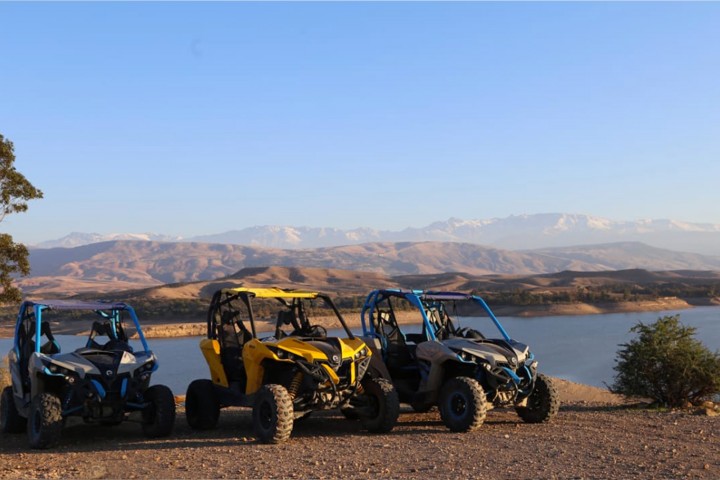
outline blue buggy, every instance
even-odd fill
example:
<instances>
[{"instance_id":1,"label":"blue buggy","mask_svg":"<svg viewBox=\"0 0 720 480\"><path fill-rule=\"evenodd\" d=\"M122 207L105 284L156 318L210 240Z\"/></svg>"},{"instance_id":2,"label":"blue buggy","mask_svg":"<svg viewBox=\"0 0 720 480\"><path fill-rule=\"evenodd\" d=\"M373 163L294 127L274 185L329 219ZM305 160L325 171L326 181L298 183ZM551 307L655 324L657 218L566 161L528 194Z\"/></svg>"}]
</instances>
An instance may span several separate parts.
<instances>
[{"instance_id":1,"label":"blue buggy","mask_svg":"<svg viewBox=\"0 0 720 480\"><path fill-rule=\"evenodd\" d=\"M31 448L47 448L59 442L64 423L68 417L80 417L86 422L108 426L118 424L131 418L131 413L138 412L144 434L149 437L168 436L174 427L175 405L173 392L165 385L150 385L151 376L158 366L157 358L149 348L133 308L125 303L116 303L66 300L24 301L17 316L13 346L8 356L12 385L3 389L0 399L0 430L4 433L20 433L26 430ZM89 334L83 346L64 351L51 329L53 314L60 312L88 317ZM139 341L131 340L132 333L126 330L135 331Z\"/></svg>"}]
</instances>

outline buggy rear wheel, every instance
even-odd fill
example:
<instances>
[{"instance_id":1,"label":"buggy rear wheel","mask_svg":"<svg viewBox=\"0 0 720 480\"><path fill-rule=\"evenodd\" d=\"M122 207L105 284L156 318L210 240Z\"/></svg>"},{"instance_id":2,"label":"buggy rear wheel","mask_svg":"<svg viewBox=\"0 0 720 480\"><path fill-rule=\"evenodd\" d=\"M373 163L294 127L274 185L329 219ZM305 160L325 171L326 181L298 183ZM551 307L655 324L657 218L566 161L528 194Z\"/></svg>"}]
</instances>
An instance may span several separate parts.
<instances>
[{"instance_id":1,"label":"buggy rear wheel","mask_svg":"<svg viewBox=\"0 0 720 480\"><path fill-rule=\"evenodd\" d=\"M166 385L154 385L145 390L144 397L148 405L142 412L142 429L145 436L150 438L154 438L167 436L171 433L174 426L176 411L174 397L172 392Z\"/></svg>"},{"instance_id":2,"label":"buggy rear wheel","mask_svg":"<svg viewBox=\"0 0 720 480\"><path fill-rule=\"evenodd\" d=\"M474 430L480 427L484 421L486 414L485 394L481 385L474 379L467 377L454 377L445 382L440 391L439 407L441 419L450 430L456 432L465 432Z\"/></svg>"},{"instance_id":3,"label":"buggy rear wheel","mask_svg":"<svg viewBox=\"0 0 720 480\"><path fill-rule=\"evenodd\" d=\"M220 409L220 405L215 388L211 380L203 379L198 379L189 384L186 394L185 405L186 419L191 428L199 430L205 430L215 428L219 419Z\"/></svg>"},{"instance_id":4,"label":"buggy rear wheel","mask_svg":"<svg viewBox=\"0 0 720 480\"><path fill-rule=\"evenodd\" d=\"M364 428L373 433L383 433L391 431L394 427L397 421L399 414L399 398L396 390L391 382L383 378L379 378L366 377L362 382L364 394L368 397L372 405L373 414L370 416L361 416L359 417Z\"/></svg>"},{"instance_id":5,"label":"buggy rear wheel","mask_svg":"<svg viewBox=\"0 0 720 480\"><path fill-rule=\"evenodd\" d=\"M542 423L550 421L558 412L560 403L559 396L555 387L551 379L543 374L538 374L536 379L534 388L527 400L526 406L519 406L515 407L516 412L525 423Z\"/></svg>"},{"instance_id":6,"label":"buggy rear wheel","mask_svg":"<svg viewBox=\"0 0 720 480\"><path fill-rule=\"evenodd\" d=\"M36 449L43 449L48 448L56 444L60 440L63 423L61 404L60 399L55 395L48 393L40 393L32 400L27 426L27 430L30 447Z\"/></svg>"},{"instance_id":7,"label":"buggy rear wheel","mask_svg":"<svg viewBox=\"0 0 720 480\"><path fill-rule=\"evenodd\" d=\"M286 441L290 437L293 426L293 407L292 400L288 392L282 385L272 384L262 386L257 394L252 414L254 431L259 440L264 443L278 443Z\"/></svg>"},{"instance_id":8,"label":"buggy rear wheel","mask_svg":"<svg viewBox=\"0 0 720 480\"><path fill-rule=\"evenodd\" d=\"M20 415L16 407L12 387L8 386L3 389L0 399L0 430L4 433L21 433L26 430L27 419Z\"/></svg>"}]
</instances>

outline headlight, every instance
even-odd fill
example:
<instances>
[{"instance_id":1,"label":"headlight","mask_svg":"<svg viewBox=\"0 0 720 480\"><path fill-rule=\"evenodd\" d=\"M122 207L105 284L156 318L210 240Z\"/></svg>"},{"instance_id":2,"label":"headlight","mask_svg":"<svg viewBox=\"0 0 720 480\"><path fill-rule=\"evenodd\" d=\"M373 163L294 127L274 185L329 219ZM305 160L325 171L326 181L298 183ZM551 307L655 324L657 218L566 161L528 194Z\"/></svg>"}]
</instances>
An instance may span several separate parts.
<instances>
[{"instance_id":1,"label":"headlight","mask_svg":"<svg viewBox=\"0 0 720 480\"><path fill-rule=\"evenodd\" d=\"M279 348L271 348L270 350L279 358L277 359L294 361L296 362L304 360L304 357Z\"/></svg>"},{"instance_id":2,"label":"headlight","mask_svg":"<svg viewBox=\"0 0 720 480\"><path fill-rule=\"evenodd\" d=\"M143 376L146 377L148 376L157 369L157 363L153 360L151 360L146 363L142 365L135 371L134 376L139 377Z\"/></svg>"},{"instance_id":3,"label":"headlight","mask_svg":"<svg viewBox=\"0 0 720 480\"><path fill-rule=\"evenodd\" d=\"M474 359L473 355L467 352L460 350L461 351L456 351L456 354L458 357L460 359L467 362L471 362L475 360Z\"/></svg>"},{"instance_id":4,"label":"headlight","mask_svg":"<svg viewBox=\"0 0 720 480\"><path fill-rule=\"evenodd\" d=\"M361 351L356 352L354 356L354 360L358 360L358 359L366 357L368 354L369 353L367 348L365 347L360 350Z\"/></svg>"},{"instance_id":5,"label":"headlight","mask_svg":"<svg viewBox=\"0 0 720 480\"><path fill-rule=\"evenodd\" d=\"M63 377L69 383L74 383L78 378L78 373L51 362L44 361L43 364L45 365L44 372L47 375L58 377Z\"/></svg>"}]
</instances>

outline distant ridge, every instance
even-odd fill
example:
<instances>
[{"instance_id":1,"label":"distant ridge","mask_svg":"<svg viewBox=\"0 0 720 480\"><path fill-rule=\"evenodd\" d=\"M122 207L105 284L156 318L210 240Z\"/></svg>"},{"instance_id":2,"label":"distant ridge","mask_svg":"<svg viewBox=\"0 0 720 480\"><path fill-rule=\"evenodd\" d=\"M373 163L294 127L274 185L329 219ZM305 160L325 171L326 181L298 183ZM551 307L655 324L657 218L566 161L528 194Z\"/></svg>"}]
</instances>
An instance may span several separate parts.
<instances>
[{"instance_id":1,"label":"distant ridge","mask_svg":"<svg viewBox=\"0 0 720 480\"><path fill-rule=\"evenodd\" d=\"M38 243L35 248L74 247L103 241L120 240L144 240L168 242L192 242L228 244L270 248L299 249L331 247L380 242L421 242L432 241L469 243L510 250L520 250L632 241L640 242L660 248L720 256L720 225L661 219L630 221L620 221L580 214L548 213L479 220L465 220L456 218L435 222L423 227L395 231L360 228L346 230L330 228L267 225L227 231L223 233L185 238L154 234L102 234L73 233L60 239Z\"/></svg>"},{"instance_id":2,"label":"distant ridge","mask_svg":"<svg viewBox=\"0 0 720 480\"><path fill-rule=\"evenodd\" d=\"M624 285L629 287L670 285L676 288L720 283L720 272L702 271L667 271L651 272L640 269L634 269L606 272L577 272L569 271L540 275L474 275L462 273L451 273L391 276L379 273L320 268L275 267L245 268L226 277L213 280L157 286L126 293L126 298L136 298L166 300L209 299L218 288L246 286L276 286L284 288L298 288L315 289L338 295L363 295L376 288L404 288L454 290L467 292L471 291L518 292L541 293L565 291L576 291L583 288Z\"/></svg>"},{"instance_id":3,"label":"distant ridge","mask_svg":"<svg viewBox=\"0 0 720 480\"><path fill-rule=\"evenodd\" d=\"M280 249L234 245L140 241L112 241L72 248L30 249L31 275L18 281L25 292L42 291L67 295L89 291L141 288L166 284L208 280L226 277L246 268L260 268L273 267L331 269L375 273L389 276L457 273L472 275L529 275L553 273L570 270L588 272L630 269L661 270L720 270L720 257L678 252L652 247L636 242L630 242L522 251L510 251L467 243L449 242L385 242L312 249Z\"/></svg>"}]
</instances>

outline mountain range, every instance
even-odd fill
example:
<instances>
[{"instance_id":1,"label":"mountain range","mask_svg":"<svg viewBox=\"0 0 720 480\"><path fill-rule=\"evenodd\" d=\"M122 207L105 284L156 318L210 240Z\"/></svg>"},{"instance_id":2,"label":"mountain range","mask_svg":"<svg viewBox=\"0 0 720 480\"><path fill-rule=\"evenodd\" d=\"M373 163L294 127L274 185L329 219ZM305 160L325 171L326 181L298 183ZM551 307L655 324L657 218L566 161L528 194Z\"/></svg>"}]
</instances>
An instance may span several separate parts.
<instances>
[{"instance_id":1,"label":"mountain range","mask_svg":"<svg viewBox=\"0 0 720 480\"><path fill-rule=\"evenodd\" d=\"M599 272L562 272L538 275L486 275L478 276L465 273L452 273L390 276L379 273L302 267L273 267L245 268L231 275L220 279L159 286L128 292L128 298L141 298L153 300L183 300L204 298L209 299L219 288L236 287L245 285L262 286L275 286L285 288L317 289L325 292L346 295L363 295L374 289L388 287L418 289L434 289L450 291L521 291L535 293L570 291L576 292L581 289L606 286L616 288L621 285L632 289L637 286L654 287L671 285L676 288L720 283L720 272L666 271L651 272L639 269ZM699 299L692 300L701 303Z\"/></svg>"},{"instance_id":2,"label":"mountain range","mask_svg":"<svg viewBox=\"0 0 720 480\"><path fill-rule=\"evenodd\" d=\"M596 272L628 269L661 270L720 270L720 257L679 252L653 247L637 242L628 242L515 251L457 242L380 242L308 249L283 249L227 244L191 242L162 242L139 240L117 240L69 248L30 248L31 276L18 280L23 292L66 295L92 291L96 292L134 289L168 284L217 279L231 275L244 268L260 268L272 266L314 268L375 273L388 276L440 274L454 272L477 276L494 274L513 275L545 274L566 271Z\"/></svg>"},{"instance_id":3,"label":"mountain range","mask_svg":"<svg viewBox=\"0 0 720 480\"><path fill-rule=\"evenodd\" d=\"M158 234L142 234L122 233L105 235L92 233L73 233L62 238L38 243L34 248L76 247L105 241L128 240L235 245L281 249L309 249L392 242L452 242L474 244L506 250L522 250L624 242L640 242L658 248L711 255L720 255L720 225L657 219L652 220L620 221L580 214L550 213L546 214L519 215L481 220L465 220L454 218L432 223L424 227L393 231L368 228L344 229L289 226L257 226L215 234L184 238Z\"/></svg>"}]
</instances>

